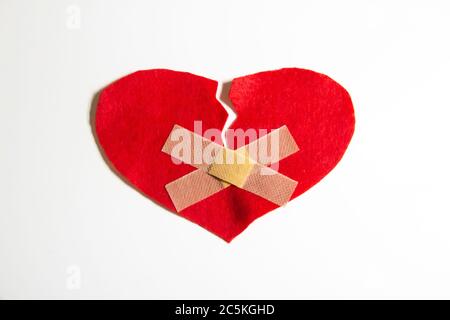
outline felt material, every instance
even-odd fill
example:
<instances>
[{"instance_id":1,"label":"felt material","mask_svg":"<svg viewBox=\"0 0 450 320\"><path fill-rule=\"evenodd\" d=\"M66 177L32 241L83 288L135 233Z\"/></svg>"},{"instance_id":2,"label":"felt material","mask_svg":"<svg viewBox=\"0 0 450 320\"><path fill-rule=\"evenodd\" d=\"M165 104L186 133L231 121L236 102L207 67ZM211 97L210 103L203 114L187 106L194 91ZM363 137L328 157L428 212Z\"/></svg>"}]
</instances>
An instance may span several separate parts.
<instances>
[{"instance_id":1,"label":"felt material","mask_svg":"<svg viewBox=\"0 0 450 320\"><path fill-rule=\"evenodd\" d=\"M211 175L218 179L225 188L232 184L247 191L251 192L280 206L288 202L295 189L297 182L270 168L264 166L250 158L245 147L234 150L228 149L175 124L161 151L175 159L199 168L200 173L191 173L179 179L179 183L173 182L169 183L166 188L178 212L208 197L208 193L213 194L220 191L218 182L206 177L199 176L202 171L204 175ZM296 144L290 137L293 137L285 134L281 137L287 140L280 140L279 144L288 146L282 148L284 154ZM268 140L266 136L273 136L280 137L279 132L288 131L287 126L272 132L268 135L255 141L259 144ZM207 150L214 150L214 155L210 158ZM276 157L280 157L279 153L271 153ZM272 147L278 151L280 148Z\"/></svg>"},{"instance_id":2,"label":"felt material","mask_svg":"<svg viewBox=\"0 0 450 320\"><path fill-rule=\"evenodd\" d=\"M171 211L175 208L165 188L166 184L197 169L185 164L175 165L167 155L160 151L174 124L178 124L192 131L196 120L203 120L203 130L210 128L222 128L228 115L216 99L217 82L187 73L159 69L136 72L113 83L102 91L96 110L95 128L98 141L110 163L119 174L138 190ZM342 157L349 143L354 130L354 114L350 96L344 88L327 76L304 69L291 68L259 73L233 79L229 95L238 116L231 128L274 129L286 125L300 147L300 151L280 162L279 172L299 182L292 198L297 197L318 182L333 169ZM231 240L240 233L254 220L277 207L271 202L244 190L231 186L182 211L180 215L198 224L227 241Z\"/></svg>"}]
</instances>

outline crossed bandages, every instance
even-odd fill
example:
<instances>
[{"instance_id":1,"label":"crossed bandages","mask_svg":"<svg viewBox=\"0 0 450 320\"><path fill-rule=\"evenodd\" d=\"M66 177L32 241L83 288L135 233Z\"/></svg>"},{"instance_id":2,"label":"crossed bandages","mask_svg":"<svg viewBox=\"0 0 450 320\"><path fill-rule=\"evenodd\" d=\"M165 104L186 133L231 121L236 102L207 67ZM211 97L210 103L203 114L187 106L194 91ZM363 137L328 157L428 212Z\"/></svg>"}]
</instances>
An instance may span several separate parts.
<instances>
[{"instance_id":1,"label":"crossed bandages","mask_svg":"<svg viewBox=\"0 0 450 320\"><path fill-rule=\"evenodd\" d=\"M161 150L177 160L193 166L198 169L169 183L165 186L174 205L178 212L225 189L232 185L257 195L280 206L286 204L290 199L297 186L298 182L272 169L269 165L276 163L297 152L299 148L287 127L283 126L252 142L236 150L231 150L180 126L175 125ZM201 151L214 149L214 155L211 161L205 161L202 157L200 162L195 156L194 145L190 144L188 148L193 152L182 154L174 151L179 143L178 139L181 135L193 141L200 141ZM257 150L257 156L261 146L266 146L268 152L264 164L258 162L249 156L251 150ZM272 140L275 136L278 140L278 152L272 152ZM226 159L232 159L232 161L223 161ZM254 155L255 159L260 158Z\"/></svg>"}]
</instances>

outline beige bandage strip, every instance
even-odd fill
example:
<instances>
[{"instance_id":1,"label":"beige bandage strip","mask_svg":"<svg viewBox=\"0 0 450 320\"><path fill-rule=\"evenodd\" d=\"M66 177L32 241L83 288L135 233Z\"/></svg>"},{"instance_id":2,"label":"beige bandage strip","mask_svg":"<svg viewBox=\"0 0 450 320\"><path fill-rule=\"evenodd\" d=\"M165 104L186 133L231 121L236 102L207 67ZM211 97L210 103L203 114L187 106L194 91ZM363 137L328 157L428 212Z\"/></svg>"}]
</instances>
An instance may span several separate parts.
<instances>
[{"instance_id":1,"label":"beige bandage strip","mask_svg":"<svg viewBox=\"0 0 450 320\"><path fill-rule=\"evenodd\" d=\"M176 125L173 129L162 150L177 160L193 165L199 169L169 183L166 187L176 209L180 211L230 186L226 181L239 187L262 197L280 206L288 202L296 187L297 182L255 161L249 157L248 153L255 150L261 151L261 148L266 148L266 159L262 159L267 164L275 163L298 151L298 146L286 126L279 128L241 148L234 150L227 149L188 130ZM223 154L234 154L235 160L230 163L225 163L216 160ZM179 137L183 137L183 141L192 141L182 150L175 150L180 144ZM270 145L273 138L278 138L277 150ZM208 152L204 158L201 154L194 155L195 149L199 150ZM259 151L256 157L261 157ZM193 148L195 142L197 148ZM279 152L272 152L274 150Z\"/></svg>"},{"instance_id":2,"label":"beige bandage strip","mask_svg":"<svg viewBox=\"0 0 450 320\"><path fill-rule=\"evenodd\" d=\"M165 186L168 193L177 211L178 212L199 202L230 186L230 185L210 175L206 172L204 170L198 169L179 178L169 183Z\"/></svg>"}]
</instances>

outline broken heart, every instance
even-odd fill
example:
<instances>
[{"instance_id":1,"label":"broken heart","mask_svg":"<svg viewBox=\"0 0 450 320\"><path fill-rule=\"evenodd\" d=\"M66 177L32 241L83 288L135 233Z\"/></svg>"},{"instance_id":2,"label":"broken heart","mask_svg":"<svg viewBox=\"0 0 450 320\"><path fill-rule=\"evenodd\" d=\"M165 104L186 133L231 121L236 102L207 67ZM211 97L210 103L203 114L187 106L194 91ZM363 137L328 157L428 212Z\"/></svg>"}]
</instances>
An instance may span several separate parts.
<instances>
[{"instance_id":1,"label":"broken heart","mask_svg":"<svg viewBox=\"0 0 450 320\"><path fill-rule=\"evenodd\" d=\"M188 164L175 164L161 150L173 127L177 125L193 131L194 121L202 121L203 130L216 128L222 130L228 115L216 98L217 82L206 78L183 72L157 69L133 73L111 84L101 92L95 113L94 132L100 147L108 162L118 174L139 191L162 206L175 212L175 207L165 187L169 183L197 170ZM333 169L342 157L351 139L354 129L354 114L350 96L344 88L327 76L305 69L291 68L264 72L233 79L229 96L238 117L229 128L246 130L251 129L276 129L286 126L294 139L301 146L300 150L277 164L279 173L298 182L292 195L292 200L316 184ZM214 233L229 242L256 219L278 207L275 203L238 187L231 186L200 201L182 210L178 214ZM251 141L237 142L234 147L239 148Z\"/></svg>"}]
</instances>

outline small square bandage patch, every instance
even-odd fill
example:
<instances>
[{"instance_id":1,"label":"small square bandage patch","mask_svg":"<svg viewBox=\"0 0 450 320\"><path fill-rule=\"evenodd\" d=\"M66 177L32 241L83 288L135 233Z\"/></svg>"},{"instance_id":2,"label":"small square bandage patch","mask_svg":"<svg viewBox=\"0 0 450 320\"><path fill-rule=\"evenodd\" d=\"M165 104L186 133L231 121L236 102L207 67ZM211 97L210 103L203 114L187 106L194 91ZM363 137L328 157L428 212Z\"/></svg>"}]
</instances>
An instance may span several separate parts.
<instances>
[{"instance_id":1,"label":"small square bandage patch","mask_svg":"<svg viewBox=\"0 0 450 320\"><path fill-rule=\"evenodd\" d=\"M245 151L246 150L234 150L223 148L215 158L213 163L209 166L208 171L209 174L229 183L241 188L243 187L254 166L256 162L249 158Z\"/></svg>"}]
</instances>

